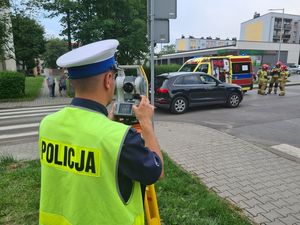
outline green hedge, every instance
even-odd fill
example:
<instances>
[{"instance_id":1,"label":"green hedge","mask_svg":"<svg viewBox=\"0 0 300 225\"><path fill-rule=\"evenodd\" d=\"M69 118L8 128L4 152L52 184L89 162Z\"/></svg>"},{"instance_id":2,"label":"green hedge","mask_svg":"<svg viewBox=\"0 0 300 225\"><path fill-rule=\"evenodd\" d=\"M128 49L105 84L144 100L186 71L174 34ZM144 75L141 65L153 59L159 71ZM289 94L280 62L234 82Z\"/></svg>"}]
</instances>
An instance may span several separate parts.
<instances>
[{"instance_id":1,"label":"green hedge","mask_svg":"<svg viewBox=\"0 0 300 225\"><path fill-rule=\"evenodd\" d=\"M17 72L7 71L2 71L4 72L0 72L0 99L16 98L23 97L25 94L25 75Z\"/></svg>"},{"instance_id":2,"label":"green hedge","mask_svg":"<svg viewBox=\"0 0 300 225\"><path fill-rule=\"evenodd\" d=\"M181 66L182 65L174 64L168 64L166 65L155 65L154 70L154 74L155 76L165 73L174 72L178 71ZM144 69L148 79L150 81L151 74L150 67L148 67L144 66Z\"/></svg>"}]
</instances>

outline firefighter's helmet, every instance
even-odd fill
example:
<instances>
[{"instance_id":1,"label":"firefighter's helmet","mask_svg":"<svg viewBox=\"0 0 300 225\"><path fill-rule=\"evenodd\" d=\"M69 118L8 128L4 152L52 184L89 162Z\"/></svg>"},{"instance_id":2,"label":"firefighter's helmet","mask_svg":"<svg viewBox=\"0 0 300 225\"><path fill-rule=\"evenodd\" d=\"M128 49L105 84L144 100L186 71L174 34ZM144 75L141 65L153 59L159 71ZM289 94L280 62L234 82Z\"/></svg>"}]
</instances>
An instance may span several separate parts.
<instances>
[{"instance_id":1,"label":"firefighter's helmet","mask_svg":"<svg viewBox=\"0 0 300 225\"><path fill-rule=\"evenodd\" d=\"M263 64L262 66L262 70L268 70L269 66L267 64Z\"/></svg>"},{"instance_id":2,"label":"firefighter's helmet","mask_svg":"<svg viewBox=\"0 0 300 225\"><path fill-rule=\"evenodd\" d=\"M282 64L280 68L282 71L286 71L287 70L287 66L283 64Z\"/></svg>"},{"instance_id":3,"label":"firefighter's helmet","mask_svg":"<svg viewBox=\"0 0 300 225\"><path fill-rule=\"evenodd\" d=\"M276 67L280 68L282 64L283 65L284 64L280 61L277 61L276 66Z\"/></svg>"}]
</instances>

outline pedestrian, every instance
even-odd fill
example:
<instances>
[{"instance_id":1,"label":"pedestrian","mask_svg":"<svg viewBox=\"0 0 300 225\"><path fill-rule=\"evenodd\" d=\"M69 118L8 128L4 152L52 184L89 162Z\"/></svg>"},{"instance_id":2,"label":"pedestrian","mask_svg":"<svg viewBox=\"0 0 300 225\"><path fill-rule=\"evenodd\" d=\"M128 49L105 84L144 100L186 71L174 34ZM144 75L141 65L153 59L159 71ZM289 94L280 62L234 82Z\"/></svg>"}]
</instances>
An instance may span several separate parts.
<instances>
[{"instance_id":1,"label":"pedestrian","mask_svg":"<svg viewBox=\"0 0 300 225\"><path fill-rule=\"evenodd\" d=\"M285 94L285 86L288 75L288 73L287 66L285 65L281 65L281 71L279 79L279 85L280 91L279 96L284 96Z\"/></svg>"},{"instance_id":2,"label":"pedestrian","mask_svg":"<svg viewBox=\"0 0 300 225\"><path fill-rule=\"evenodd\" d=\"M271 71L271 79L269 84L268 93L268 94L272 94L271 93L273 89L273 84L274 86L274 94L277 94L278 85L279 81L278 81L280 74L281 71L280 68L282 64L282 62L278 61L275 66Z\"/></svg>"},{"instance_id":3,"label":"pedestrian","mask_svg":"<svg viewBox=\"0 0 300 225\"><path fill-rule=\"evenodd\" d=\"M96 42L80 47L59 57L57 61L58 66L68 68L69 78L75 90L75 97L67 107L53 114L46 116L40 124L39 137L39 143L41 166L40 224L54 225L61 224L91 225L102 224L112 225L131 224L140 225L144 224L144 215L142 194L144 190L141 186L155 183L163 174L163 159L158 142L155 136L152 124L154 108L146 97L142 96L139 106L133 106L133 110L142 128L142 136L129 126L110 119L106 108L113 100L117 68L114 57L119 42L113 39Z\"/></svg>"},{"instance_id":4,"label":"pedestrian","mask_svg":"<svg viewBox=\"0 0 300 225\"><path fill-rule=\"evenodd\" d=\"M55 97L55 79L53 75L51 74L49 74L46 79L48 88L49 88L49 93L50 97Z\"/></svg>"},{"instance_id":5,"label":"pedestrian","mask_svg":"<svg viewBox=\"0 0 300 225\"><path fill-rule=\"evenodd\" d=\"M63 75L62 73L59 79L59 93L61 97L65 97L66 95L67 86L66 82L68 73L67 69L66 71L65 69Z\"/></svg>"},{"instance_id":6,"label":"pedestrian","mask_svg":"<svg viewBox=\"0 0 300 225\"><path fill-rule=\"evenodd\" d=\"M266 64L263 64L261 69L257 71L258 83L258 94L262 95L266 95L265 91L267 87L268 79L268 67L270 67Z\"/></svg>"}]
</instances>

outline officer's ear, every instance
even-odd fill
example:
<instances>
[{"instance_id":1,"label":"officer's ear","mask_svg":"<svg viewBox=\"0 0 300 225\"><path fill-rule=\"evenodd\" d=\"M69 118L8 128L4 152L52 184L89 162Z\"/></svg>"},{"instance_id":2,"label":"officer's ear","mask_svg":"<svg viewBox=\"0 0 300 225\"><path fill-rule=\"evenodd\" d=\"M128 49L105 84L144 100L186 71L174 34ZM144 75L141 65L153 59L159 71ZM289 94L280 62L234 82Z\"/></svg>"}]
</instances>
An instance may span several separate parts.
<instances>
[{"instance_id":1,"label":"officer's ear","mask_svg":"<svg viewBox=\"0 0 300 225\"><path fill-rule=\"evenodd\" d=\"M109 71L105 73L104 76L104 84L105 88L109 89L109 87L110 89L115 81L114 80L114 75L112 71Z\"/></svg>"}]
</instances>

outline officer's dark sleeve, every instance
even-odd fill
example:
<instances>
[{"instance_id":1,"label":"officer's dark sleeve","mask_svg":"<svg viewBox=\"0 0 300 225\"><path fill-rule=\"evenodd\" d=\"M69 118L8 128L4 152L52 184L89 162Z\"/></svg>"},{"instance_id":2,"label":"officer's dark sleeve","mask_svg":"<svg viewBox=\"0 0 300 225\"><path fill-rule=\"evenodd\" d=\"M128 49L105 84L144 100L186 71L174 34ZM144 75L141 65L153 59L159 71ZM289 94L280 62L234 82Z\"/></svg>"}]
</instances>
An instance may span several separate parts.
<instances>
[{"instance_id":1,"label":"officer's dark sleeve","mask_svg":"<svg viewBox=\"0 0 300 225\"><path fill-rule=\"evenodd\" d=\"M137 133L135 129L131 128L128 132L126 136L121 150L119 162L119 172L120 172L130 179L138 181L143 184L147 185L155 183L159 179L162 169L162 164L160 159L158 155L147 148L144 141L139 133Z\"/></svg>"}]
</instances>

